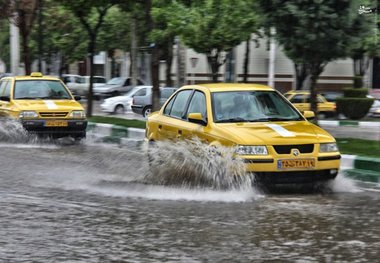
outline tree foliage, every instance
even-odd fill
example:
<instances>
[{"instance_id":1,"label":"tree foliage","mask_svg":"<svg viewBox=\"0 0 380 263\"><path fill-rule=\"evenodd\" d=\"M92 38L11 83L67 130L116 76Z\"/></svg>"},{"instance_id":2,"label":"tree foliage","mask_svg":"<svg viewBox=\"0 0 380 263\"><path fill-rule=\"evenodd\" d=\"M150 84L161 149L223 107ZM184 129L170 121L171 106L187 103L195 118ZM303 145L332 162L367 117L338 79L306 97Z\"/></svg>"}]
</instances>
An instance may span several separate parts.
<instances>
[{"instance_id":1,"label":"tree foliage","mask_svg":"<svg viewBox=\"0 0 380 263\"><path fill-rule=\"evenodd\" d=\"M251 33L255 31L255 26L257 22L257 17L252 6L252 1L238 0L230 1L232 0L205 0L203 1L196 1L188 7L182 4L182 9L180 13L180 18L174 21L172 26L181 29L181 35L186 45L195 50L196 52L206 54L211 69L213 82L216 82L218 78L218 71L220 66L224 64L225 60L223 53L229 51L243 41L248 39Z\"/></svg>"},{"instance_id":2,"label":"tree foliage","mask_svg":"<svg viewBox=\"0 0 380 263\"><path fill-rule=\"evenodd\" d=\"M267 24L276 28L276 39L283 47L285 53L296 64L303 64L310 77L311 105L311 109L316 112L317 108L315 87L318 77L323 71L326 64L333 60L346 57L349 53L350 49L350 44L362 36L361 32L356 30L353 26L357 12L357 8L355 0L275 0L270 1L262 0L258 0L259 5L265 16Z\"/></svg>"},{"instance_id":3,"label":"tree foliage","mask_svg":"<svg viewBox=\"0 0 380 263\"><path fill-rule=\"evenodd\" d=\"M66 8L72 12L78 19L83 27L86 31L88 36L88 42L87 51L89 56L90 62L90 82L88 95L87 112L88 117L92 117L93 83L94 68L93 64L94 57L96 50L97 39L100 29L104 22L106 14L111 7L118 3L116 0L60 0L61 4Z\"/></svg>"}]
</instances>

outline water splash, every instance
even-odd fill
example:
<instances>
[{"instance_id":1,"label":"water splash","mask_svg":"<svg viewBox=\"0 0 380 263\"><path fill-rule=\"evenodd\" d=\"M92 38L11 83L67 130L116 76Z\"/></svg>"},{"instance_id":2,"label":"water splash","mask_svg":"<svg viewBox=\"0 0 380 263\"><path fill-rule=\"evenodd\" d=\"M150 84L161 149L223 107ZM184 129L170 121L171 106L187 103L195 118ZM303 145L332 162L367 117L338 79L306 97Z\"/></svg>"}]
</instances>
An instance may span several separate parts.
<instances>
[{"instance_id":1,"label":"water splash","mask_svg":"<svg viewBox=\"0 0 380 263\"><path fill-rule=\"evenodd\" d=\"M149 183L164 185L174 185L192 188L207 188L219 190L240 189L252 188L253 177L247 174L243 160L234 156L234 148L218 147L207 145L196 139L192 140L186 140L175 142L158 142L153 145L149 145L147 150L151 171L144 179Z\"/></svg>"},{"instance_id":2,"label":"water splash","mask_svg":"<svg viewBox=\"0 0 380 263\"><path fill-rule=\"evenodd\" d=\"M9 119L5 118L7 119L2 119L0 123L0 142L11 143L23 143L34 142L37 140L37 136L29 134L23 127L21 123L15 120Z\"/></svg>"}]
</instances>

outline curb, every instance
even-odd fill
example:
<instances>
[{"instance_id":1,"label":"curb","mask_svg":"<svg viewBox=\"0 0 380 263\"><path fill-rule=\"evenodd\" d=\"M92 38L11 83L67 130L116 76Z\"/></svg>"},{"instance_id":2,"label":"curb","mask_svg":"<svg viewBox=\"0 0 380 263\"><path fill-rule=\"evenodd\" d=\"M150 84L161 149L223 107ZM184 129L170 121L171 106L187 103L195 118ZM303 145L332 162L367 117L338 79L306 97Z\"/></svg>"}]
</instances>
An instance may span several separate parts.
<instances>
[{"instance_id":1,"label":"curb","mask_svg":"<svg viewBox=\"0 0 380 263\"><path fill-rule=\"evenodd\" d=\"M354 179L363 181L376 183L380 183L380 158L365 157L354 155L344 155L343 153L341 161L341 169L345 175Z\"/></svg>"},{"instance_id":2,"label":"curb","mask_svg":"<svg viewBox=\"0 0 380 263\"><path fill-rule=\"evenodd\" d=\"M353 121L347 121L345 120L337 121L319 120L318 123L319 125L324 126L335 127L348 126L366 128L380 128L380 122L373 122L365 121L367 122Z\"/></svg>"},{"instance_id":3,"label":"curb","mask_svg":"<svg viewBox=\"0 0 380 263\"><path fill-rule=\"evenodd\" d=\"M121 144L119 145L130 147L138 147L143 141L145 137L145 129L132 128L128 128L120 126L110 124L98 123L88 123L87 129L88 135L92 136L97 142L114 143Z\"/></svg>"},{"instance_id":4,"label":"curb","mask_svg":"<svg viewBox=\"0 0 380 263\"><path fill-rule=\"evenodd\" d=\"M114 143L127 147L140 147L144 141L145 135L145 129L133 128L128 128L111 124L95 123L89 123L87 127L88 132L97 142ZM380 158L362 157L362 156L342 154L341 163L341 169L344 173L346 175L354 179L369 182L380 183ZM324 125L335 125L343 126L352 125L345 122L339 123L338 121L322 121L328 123ZM357 122L356 126L367 125L367 121L362 124ZM380 127L380 123L376 123L376 124ZM369 126L373 128L378 126Z\"/></svg>"}]
</instances>

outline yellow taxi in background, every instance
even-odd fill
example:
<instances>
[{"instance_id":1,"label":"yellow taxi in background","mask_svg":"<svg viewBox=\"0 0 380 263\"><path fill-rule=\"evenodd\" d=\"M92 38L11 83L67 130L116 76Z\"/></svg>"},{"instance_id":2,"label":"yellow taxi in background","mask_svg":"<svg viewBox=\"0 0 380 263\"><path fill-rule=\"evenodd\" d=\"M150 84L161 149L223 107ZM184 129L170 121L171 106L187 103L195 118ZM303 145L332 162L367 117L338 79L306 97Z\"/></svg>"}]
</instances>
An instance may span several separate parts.
<instances>
[{"instance_id":1,"label":"yellow taxi in background","mask_svg":"<svg viewBox=\"0 0 380 263\"><path fill-rule=\"evenodd\" d=\"M284 95L298 110L302 112L311 110L310 109L310 92L308 91L290 91L284 94ZM336 114L336 106L335 102L330 102L325 99L321 94L317 94L317 99L318 117L322 119L328 117L334 117Z\"/></svg>"},{"instance_id":2,"label":"yellow taxi in background","mask_svg":"<svg viewBox=\"0 0 380 263\"><path fill-rule=\"evenodd\" d=\"M55 77L47 77L38 72L34 72L29 76L25 76L5 77L0 80L0 116L15 119L21 122L23 126L27 131L39 134L44 134L55 137L71 136L76 139L84 138L86 134L87 121L83 107L77 101L79 97L74 98L70 92L60 79Z\"/></svg>"},{"instance_id":3,"label":"yellow taxi in background","mask_svg":"<svg viewBox=\"0 0 380 263\"><path fill-rule=\"evenodd\" d=\"M191 85L182 87L169 98L160 110L151 114L148 118L146 126L146 141L151 142L167 140L172 141L189 139L197 137L206 144L217 147L221 146L234 147L236 156L241 157L246 165L246 171L255 174L256 180L273 183L301 183L324 181L336 178L340 164L340 155L334 138L321 128L311 123L306 119L314 117L314 113L306 110L303 115L277 91L267 86L250 84L215 83L217 84Z\"/></svg>"}]
</instances>

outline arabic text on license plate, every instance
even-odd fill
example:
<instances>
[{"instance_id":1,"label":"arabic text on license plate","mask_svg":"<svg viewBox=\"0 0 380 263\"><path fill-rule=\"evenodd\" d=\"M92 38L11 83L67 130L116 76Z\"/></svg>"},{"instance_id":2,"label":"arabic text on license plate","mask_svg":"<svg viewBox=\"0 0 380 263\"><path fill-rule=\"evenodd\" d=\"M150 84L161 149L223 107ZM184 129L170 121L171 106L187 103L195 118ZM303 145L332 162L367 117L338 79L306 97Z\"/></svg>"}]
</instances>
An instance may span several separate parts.
<instances>
[{"instance_id":1,"label":"arabic text on license plate","mask_svg":"<svg viewBox=\"0 0 380 263\"><path fill-rule=\"evenodd\" d=\"M68 126L68 122L63 120L48 120L50 121L46 121L45 124L46 127L66 127Z\"/></svg>"},{"instance_id":2,"label":"arabic text on license plate","mask_svg":"<svg viewBox=\"0 0 380 263\"><path fill-rule=\"evenodd\" d=\"M277 163L277 168L280 169L293 169L310 168L314 168L315 166L315 160L313 159L284 159L282 160L278 160Z\"/></svg>"}]
</instances>

